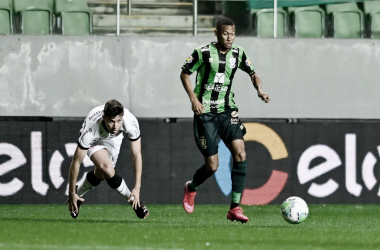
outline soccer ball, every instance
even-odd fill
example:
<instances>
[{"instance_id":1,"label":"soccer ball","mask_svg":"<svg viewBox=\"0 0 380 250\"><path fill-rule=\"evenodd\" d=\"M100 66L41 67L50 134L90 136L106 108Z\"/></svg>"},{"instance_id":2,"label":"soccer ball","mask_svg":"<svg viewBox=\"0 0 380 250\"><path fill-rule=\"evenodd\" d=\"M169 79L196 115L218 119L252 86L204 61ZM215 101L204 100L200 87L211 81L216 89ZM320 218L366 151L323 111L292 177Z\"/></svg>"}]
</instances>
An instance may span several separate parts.
<instances>
[{"instance_id":1,"label":"soccer ball","mask_svg":"<svg viewBox=\"0 0 380 250\"><path fill-rule=\"evenodd\" d=\"M296 196L293 196L288 198L282 203L281 208L282 215L285 220L289 223L294 224L298 224L306 220L307 216L308 216L309 210L306 202L301 198Z\"/></svg>"}]
</instances>

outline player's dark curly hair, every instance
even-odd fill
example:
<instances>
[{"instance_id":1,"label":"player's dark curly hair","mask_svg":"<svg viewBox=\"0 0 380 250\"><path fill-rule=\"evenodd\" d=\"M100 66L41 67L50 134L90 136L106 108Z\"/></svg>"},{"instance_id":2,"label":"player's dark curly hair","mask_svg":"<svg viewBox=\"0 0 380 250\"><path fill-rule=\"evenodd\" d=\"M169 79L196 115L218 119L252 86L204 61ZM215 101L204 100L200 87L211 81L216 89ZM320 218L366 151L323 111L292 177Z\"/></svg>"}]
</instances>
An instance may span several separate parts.
<instances>
[{"instance_id":1,"label":"player's dark curly hair","mask_svg":"<svg viewBox=\"0 0 380 250\"><path fill-rule=\"evenodd\" d=\"M114 99L111 99L113 100L109 100L105 105L104 110L104 115L109 118L112 118L117 116L118 115L124 116L124 108L120 102Z\"/></svg>"},{"instance_id":2,"label":"player's dark curly hair","mask_svg":"<svg viewBox=\"0 0 380 250\"><path fill-rule=\"evenodd\" d=\"M221 26L224 25L229 25L233 26L235 25L233 21L230 18L224 17L220 18L216 23L216 29L219 30L220 30Z\"/></svg>"}]
</instances>

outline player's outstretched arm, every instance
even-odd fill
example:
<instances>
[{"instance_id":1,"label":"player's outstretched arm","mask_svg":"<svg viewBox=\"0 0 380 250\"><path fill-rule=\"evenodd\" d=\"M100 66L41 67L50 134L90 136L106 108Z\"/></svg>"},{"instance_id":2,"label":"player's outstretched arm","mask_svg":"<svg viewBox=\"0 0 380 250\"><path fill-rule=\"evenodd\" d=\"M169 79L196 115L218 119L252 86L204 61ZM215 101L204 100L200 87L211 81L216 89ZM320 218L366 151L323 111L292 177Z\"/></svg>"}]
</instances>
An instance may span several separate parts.
<instances>
[{"instance_id":1,"label":"player's outstretched arm","mask_svg":"<svg viewBox=\"0 0 380 250\"><path fill-rule=\"evenodd\" d=\"M180 77L181 80L184 88L190 99L192 105L192 109L195 114L198 115L203 113L204 111L204 107L199 101L195 95L192 89L192 85L191 83L190 76L183 71L182 70Z\"/></svg>"},{"instance_id":2,"label":"player's outstretched arm","mask_svg":"<svg viewBox=\"0 0 380 250\"><path fill-rule=\"evenodd\" d=\"M76 150L73 157L70 167L69 174L69 196L66 205L68 204L69 208L68 209L71 213L75 211L79 212L78 211L77 202L79 200L83 202L84 200L85 199L79 197L76 193L75 189L78 175L81 163L82 163L85 156L87 152L88 151L77 146Z\"/></svg>"},{"instance_id":3,"label":"player's outstretched arm","mask_svg":"<svg viewBox=\"0 0 380 250\"><path fill-rule=\"evenodd\" d=\"M133 203L132 202L132 207L137 208L137 206L140 206L140 192L141 184L142 168L142 164L141 143L141 138L139 138L139 139L135 141L131 141L130 146L131 146L131 150L133 162L133 166L135 174L135 185L131 192L131 198L128 200L129 202L133 195L134 198Z\"/></svg>"},{"instance_id":4,"label":"player's outstretched arm","mask_svg":"<svg viewBox=\"0 0 380 250\"><path fill-rule=\"evenodd\" d=\"M262 87L261 79L258 77L256 73L251 76L251 80L254 86L257 91L258 97L262 99L265 103L269 103L270 101L269 95L267 93L263 92Z\"/></svg>"}]
</instances>

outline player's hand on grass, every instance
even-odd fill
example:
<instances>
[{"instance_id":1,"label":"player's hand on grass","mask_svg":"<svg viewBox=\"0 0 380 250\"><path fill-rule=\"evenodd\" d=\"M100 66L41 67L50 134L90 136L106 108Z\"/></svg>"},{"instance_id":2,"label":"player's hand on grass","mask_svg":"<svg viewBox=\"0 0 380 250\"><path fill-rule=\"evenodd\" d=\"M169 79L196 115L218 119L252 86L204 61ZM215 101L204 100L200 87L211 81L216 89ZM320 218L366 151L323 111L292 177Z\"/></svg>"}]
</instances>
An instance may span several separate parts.
<instances>
[{"instance_id":1,"label":"player's hand on grass","mask_svg":"<svg viewBox=\"0 0 380 250\"><path fill-rule=\"evenodd\" d=\"M203 113L205 109L203 105L200 103L198 99L196 99L190 103L192 103L192 108L193 112L197 115L199 115Z\"/></svg>"},{"instance_id":2,"label":"player's hand on grass","mask_svg":"<svg viewBox=\"0 0 380 250\"><path fill-rule=\"evenodd\" d=\"M140 200L139 195L140 191L138 189L134 188L131 192L131 195L129 199L128 198L128 202L130 202L133 196L132 208L137 209L137 207L140 207Z\"/></svg>"},{"instance_id":3,"label":"player's hand on grass","mask_svg":"<svg viewBox=\"0 0 380 250\"><path fill-rule=\"evenodd\" d=\"M259 92L258 90L258 97L262 99L265 103L269 103L270 101L269 95L268 94L264 92Z\"/></svg>"},{"instance_id":4,"label":"player's hand on grass","mask_svg":"<svg viewBox=\"0 0 380 250\"><path fill-rule=\"evenodd\" d=\"M84 199L79 197L77 194L72 194L74 195L69 195L67 202L66 200L66 205L69 205L69 208L68 209L70 213L74 212L75 210L78 214L79 211L78 210L77 202L78 200L82 202L84 201Z\"/></svg>"}]
</instances>

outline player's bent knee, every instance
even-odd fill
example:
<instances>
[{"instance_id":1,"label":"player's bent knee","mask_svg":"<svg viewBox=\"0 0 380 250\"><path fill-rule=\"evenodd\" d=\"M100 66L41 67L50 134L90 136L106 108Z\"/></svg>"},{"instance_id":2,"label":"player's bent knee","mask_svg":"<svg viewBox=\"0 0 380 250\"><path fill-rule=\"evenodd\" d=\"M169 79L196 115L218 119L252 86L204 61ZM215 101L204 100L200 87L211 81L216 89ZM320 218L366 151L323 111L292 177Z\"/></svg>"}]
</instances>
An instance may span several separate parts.
<instances>
[{"instance_id":1,"label":"player's bent knee","mask_svg":"<svg viewBox=\"0 0 380 250\"><path fill-rule=\"evenodd\" d=\"M246 159L246 153L243 149L243 151L237 152L238 153L234 155L234 160L238 162L245 161Z\"/></svg>"},{"instance_id":2,"label":"player's bent knee","mask_svg":"<svg viewBox=\"0 0 380 250\"><path fill-rule=\"evenodd\" d=\"M97 166L96 170L97 170L96 172L100 173L103 177L104 179L109 178L110 178L115 175L114 165L106 163L99 166Z\"/></svg>"},{"instance_id":3,"label":"player's bent knee","mask_svg":"<svg viewBox=\"0 0 380 250\"><path fill-rule=\"evenodd\" d=\"M219 165L217 164L219 163L213 163L215 164L211 164L208 166L208 170L211 171L215 173L217 170Z\"/></svg>"}]
</instances>

